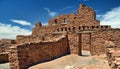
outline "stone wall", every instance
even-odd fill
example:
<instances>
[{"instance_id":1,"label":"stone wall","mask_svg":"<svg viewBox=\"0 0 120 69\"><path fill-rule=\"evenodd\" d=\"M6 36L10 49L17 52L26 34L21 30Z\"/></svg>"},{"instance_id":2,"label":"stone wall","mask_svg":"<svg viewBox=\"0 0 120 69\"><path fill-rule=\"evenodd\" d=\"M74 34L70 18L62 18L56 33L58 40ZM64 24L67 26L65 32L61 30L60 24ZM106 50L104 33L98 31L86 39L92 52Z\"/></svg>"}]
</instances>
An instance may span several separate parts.
<instances>
[{"instance_id":1,"label":"stone wall","mask_svg":"<svg viewBox=\"0 0 120 69\"><path fill-rule=\"evenodd\" d=\"M12 47L11 48L10 55L9 53L9 58L11 69L23 69L28 67L34 64L48 60L49 60L59 57L63 55L69 54L69 48L68 41L67 37L62 37L58 39L56 39L56 41L41 42L33 43L28 43L20 45L19 45Z\"/></svg>"},{"instance_id":2,"label":"stone wall","mask_svg":"<svg viewBox=\"0 0 120 69\"><path fill-rule=\"evenodd\" d=\"M96 55L103 54L105 53L105 48L109 45L113 45L120 46L120 37L119 39L120 35L120 29L110 29L112 30L101 31L91 34L91 43L92 41L91 50L91 54L93 55L95 55L98 54Z\"/></svg>"},{"instance_id":3,"label":"stone wall","mask_svg":"<svg viewBox=\"0 0 120 69\"><path fill-rule=\"evenodd\" d=\"M1 38L0 43L5 44L16 44L15 40L9 39L2 39Z\"/></svg>"},{"instance_id":4,"label":"stone wall","mask_svg":"<svg viewBox=\"0 0 120 69\"><path fill-rule=\"evenodd\" d=\"M90 47L91 43L90 44L91 40L90 36L92 36L88 33L75 33L73 34L68 34L69 43L70 49L70 53L73 54L82 55L82 50L86 50L90 51L90 49L91 45Z\"/></svg>"},{"instance_id":5,"label":"stone wall","mask_svg":"<svg viewBox=\"0 0 120 69\"><path fill-rule=\"evenodd\" d=\"M17 44L30 42L38 41L42 41L43 38L40 36L30 36L18 35L16 39L16 42Z\"/></svg>"},{"instance_id":6,"label":"stone wall","mask_svg":"<svg viewBox=\"0 0 120 69\"><path fill-rule=\"evenodd\" d=\"M107 59L110 67L112 68L110 69L120 69L120 47L107 47L106 50Z\"/></svg>"},{"instance_id":7,"label":"stone wall","mask_svg":"<svg viewBox=\"0 0 120 69\"><path fill-rule=\"evenodd\" d=\"M86 50L90 51L91 43L91 34L89 33L83 33L82 35L81 33L81 38L79 38L83 41L81 43L82 49L82 50Z\"/></svg>"},{"instance_id":8,"label":"stone wall","mask_svg":"<svg viewBox=\"0 0 120 69\"><path fill-rule=\"evenodd\" d=\"M67 14L69 15L64 14L54 18L50 20L49 21L49 25L58 25L65 24L69 24L69 27L71 25L78 26L76 25L87 26L100 26L100 21L98 20L96 20L96 15L94 10L90 7L86 6L83 4L81 4L78 10L78 13L76 14Z\"/></svg>"},{"instance_id":9,"label":"stone wall","mask_svg":"<svg viewBox=\"0 0 120 69\"><path fill-rule=\"evenodd\" d=\"M0 53L0 63L8 62L9 61L8 58L8 53Z\"/></svg>"},{"instance_id":10,"label":"stone wall","mask_svg":"<svg viewBox=\"0 0 120 69\"><path fill-rule=\"evenodd\" d=\"M4 44L0 45L0 63L8 62L9 61L8 56L9 51L9 47L11 47L11 44Z\"/></svg>"},{"instance_id":11,"label":"stone wall","mask_svg":"<svg viewBox=\"0 0 120 69\"><path fill-rule=\"evenodd\" d=\"M82 3L78 9L78 13L74 14L64 14L57 17L53 18L49 20L48 25L44 26L43 27L41 22L37 22L35 26L35 28L33 28L32 33L32 34L28 36L18 35L16 39L16 43L23 43L35 41L43 41L46 37L55 32L64 32L73 33L73 34L80 31L94 31L107 30L111 29L111 26L107 25L100 25L100 21L98 20L96 20L96 14L94 10L95 9L93 9L90 7L86 6L83 4Z\"/></svg>"},{"instance_id":12,"label":"stone wall","mask_svg":"<svg viewBox=\"0 0 120 69\"><path fill-rule=\"evenodd\" d=\"M79 42L80 41L79 38L80 38L78 34L69 34L68 37L70 50L70 53L73 54L81 55L81 52L80 49L81 51L80 47L81 49Z\"/></svg>"}]
</instances>

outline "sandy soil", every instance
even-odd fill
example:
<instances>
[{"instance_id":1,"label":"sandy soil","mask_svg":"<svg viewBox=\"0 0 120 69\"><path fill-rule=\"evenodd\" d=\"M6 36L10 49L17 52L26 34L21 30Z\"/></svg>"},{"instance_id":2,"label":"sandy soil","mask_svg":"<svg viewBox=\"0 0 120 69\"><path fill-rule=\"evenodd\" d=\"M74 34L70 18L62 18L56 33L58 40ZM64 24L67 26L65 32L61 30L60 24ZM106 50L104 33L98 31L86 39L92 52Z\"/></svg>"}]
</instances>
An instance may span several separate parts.
<instances>
[{"instance_id":1,"label":"sandy soil","mask_svg":"<svg viewBox=\"0 0 120 69\"><path fill-rule=\"evenodd\" d=\"M0 69L10 69L10 67L9 63L4 63L0 64Z\"/></svg>"},{"instance_id":2,"label":"sandy soil","mask_svg":"<svg viewBox=\"0 0 120 69\"><path fill-rule=\"evenodd\" d=\"M52 61L47 62L35 65L29 68L30 69L70 69L74 67L79 66L85 67L92 66L98 67L100 69L110 69L108 65L108 63L104 54L99 56L80 56L72 54L71 55L67 55L60 58L56 59Z\"/></svg>"}]
</instances>

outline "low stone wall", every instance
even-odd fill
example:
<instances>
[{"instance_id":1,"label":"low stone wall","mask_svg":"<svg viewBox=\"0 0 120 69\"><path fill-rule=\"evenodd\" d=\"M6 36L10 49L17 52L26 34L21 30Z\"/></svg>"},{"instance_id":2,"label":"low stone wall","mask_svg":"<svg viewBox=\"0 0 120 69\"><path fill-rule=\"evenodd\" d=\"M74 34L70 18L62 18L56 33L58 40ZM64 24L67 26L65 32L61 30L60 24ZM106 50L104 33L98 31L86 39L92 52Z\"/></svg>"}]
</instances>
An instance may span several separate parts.
<instances>
[{"instance_id":1,"label":"low stone wall","mask_svg":"<svg viewBox=\"0 0 120 69\"><path fill-rule=\"evenodd\" d=\"M11 44L4 44L0 45L0 63L8 62L9 61L8 56L9 51L9 47L11 47Z\"/></svg>"},{"instance_id":2,"label":"low stone wall","mask_svg":"<svg viewBox=\"0 0 120 69\"><path fill-rule=\"evenodd\" d=\"M0 63L8 62L9 61L8 58L8 53L0 53Z\"/></svg>"},{"instance_id":3,"label":"low stone wall","mask_svg":"<svg viewBox=\"0 0 120 69\"><path fill-rule=\"evenodd\" d=\"M45 42L29 43L24 44L11 47L11 50L9 56L10 65L11 69L23 69L27 68L32 65L42 62L49 60L65 55L69 53L69 50L68 41L67 37L62 37L58 39L55 40L57 41Z\"/></svg>"},{"instance_id":4,"label":"low stone wall","mask_svg":"<svg viewBox=\"0 0 120 69\"><path fill-rule=\"evenodd\" d=\"M112 69L120 69L120 48L114 47L116 48L112 47L108 47L106 50L106 53L109 65L111 68Z\"/></svg>"},{"instance_id":5,"label":"low stone wall","mask_svg":"<svg viewBox=\"0 0 120 69\"><path fill-rule=\"evenodd\" d=\"M18 35L16 38L16 43L18 44L22 43L26 43L34 41L42 41L42 37L40 36L30 36Z\"/></svg>"},{"instance_id":6,"label":"low stone wall","mask_svg":"<svg viewBox=\"0 0 120 69\"><path fill-rule=\"evenodd\" d=\"M2 39L1 38L0 43L5 44L16 44L15 40L9 39Z\"/></svg>"}]
</instances>

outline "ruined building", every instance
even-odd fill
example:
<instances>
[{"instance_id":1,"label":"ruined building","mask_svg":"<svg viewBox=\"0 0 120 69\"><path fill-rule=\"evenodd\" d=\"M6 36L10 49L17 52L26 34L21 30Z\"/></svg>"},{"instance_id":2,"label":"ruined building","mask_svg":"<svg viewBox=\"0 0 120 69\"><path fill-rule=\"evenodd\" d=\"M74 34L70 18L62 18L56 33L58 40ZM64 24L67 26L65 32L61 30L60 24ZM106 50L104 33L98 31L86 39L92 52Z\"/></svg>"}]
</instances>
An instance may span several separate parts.
<instances>
[{"instance_id":1,"label":"ruined building","mask_svg":"<svg viewBox=\"0 0 120 69\"><path fill-rule=\"evenodd\" d=\"M8 53L9 60L11 68L12 69L23 69L28 67L34 64L48 60L49 60L65 55L69 54L73 54L82 55L82 50L86 50L90 51L91 55L97 55L104 54L107 47L111 45L114 47L115 46L119 47L120 45L120 29L114 29L110 27L112 26L106 25L100 25L100 21L98 20L96 20L96 14L94 10L94 9L83 4L82 3L78 9L76 14L64 14L54 18L53 17L50 21L49 19L48 25L44 26L43 27L41 22L37 22L35 26L35 28L33 28L32 34L28 36L20 35L18 35L15 42L17 43L13 45L9 48Z\"/></svg>"}]
</instances>

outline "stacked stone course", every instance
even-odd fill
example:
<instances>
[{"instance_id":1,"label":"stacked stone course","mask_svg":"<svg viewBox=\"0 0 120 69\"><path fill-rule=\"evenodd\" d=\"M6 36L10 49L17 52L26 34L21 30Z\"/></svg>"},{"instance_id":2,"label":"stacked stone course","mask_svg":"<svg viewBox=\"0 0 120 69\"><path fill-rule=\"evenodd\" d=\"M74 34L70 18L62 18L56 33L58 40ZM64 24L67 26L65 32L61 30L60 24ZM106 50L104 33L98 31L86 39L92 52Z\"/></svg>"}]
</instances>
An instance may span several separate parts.
<instances>
[{"instance_id":1,"label":"stacked stone course","mask_svg":"<svg viewBox=\"0 0 120 69\"><path fill-rule=\"evenodd\" d=\"M120 69L120 47L107 47L106 53L109 65L111 66L111 69Z\"/></svg>"},{"instance_id":2,"label":"stacked stone course","mask_svg":"<svg viewBox=\"0 0 120 69\"><path fill-rule=\"evenodd\" d=\"M55 40L55 41L40 42L34 43L29 43L18 45L14 45L16 46L12 47L9 55L9 58L11 69L24 69L28 67L37 63L49 60L54 59L61 56L68 54L69 54L69 50L68 41L67 37L64 36L60 38Z\"/></svg>"}]
</instances>

